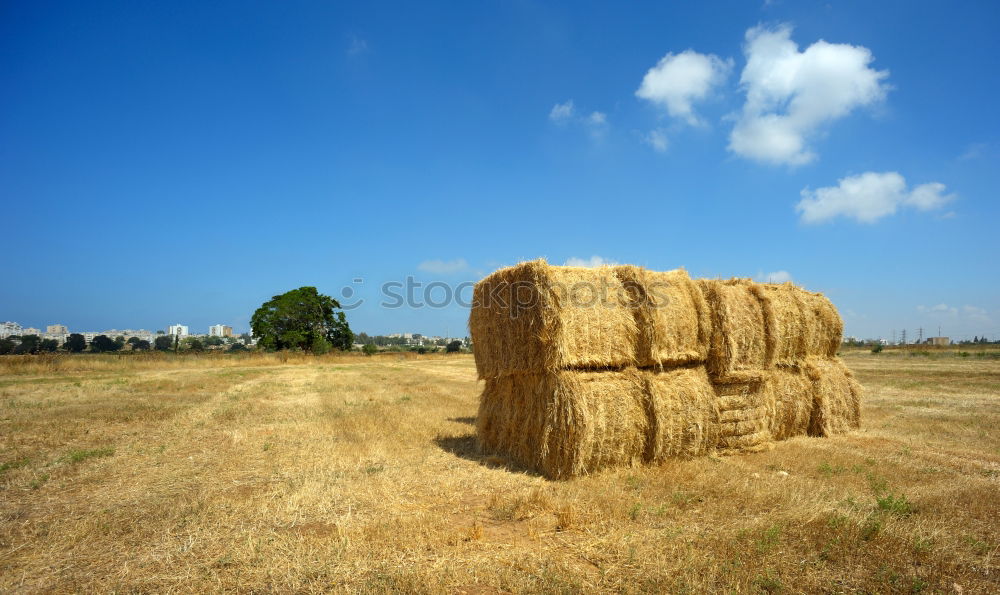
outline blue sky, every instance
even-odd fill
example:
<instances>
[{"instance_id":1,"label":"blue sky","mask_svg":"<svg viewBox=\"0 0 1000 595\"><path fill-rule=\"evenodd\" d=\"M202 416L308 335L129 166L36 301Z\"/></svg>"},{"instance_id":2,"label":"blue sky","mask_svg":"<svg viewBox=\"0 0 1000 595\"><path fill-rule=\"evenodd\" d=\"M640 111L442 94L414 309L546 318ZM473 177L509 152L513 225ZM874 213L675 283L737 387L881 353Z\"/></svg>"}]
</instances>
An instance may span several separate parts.
<instances>
[{"instance_id":1,"label":"blue sky","mask_svg":"<svg viewBox=\"0 0 1000 595\"><path fill-rule=\"evenodd\" d=\"M684 266L695 276L788 277L810 289L826 292L842 311L848 335L890 337L891 329L1000 338L1000 277L993 251L1000 169L1000 113L997 109L1000 6L992 2L775 2L533 3L138 2L5 3L0 9L0 175L7 245L0 318L34 326L60 322L76 330L163 327L180 321L199 333L215 322L246 329L251 311L272 295L303 285L365 302L347 314L355 331L464 335L468 311L460 307L383 308L380 287L387 282L472 282L499 266L542 256L559 265L576 259L638 264L661 270Z\"/></svg>"}]
</instances>

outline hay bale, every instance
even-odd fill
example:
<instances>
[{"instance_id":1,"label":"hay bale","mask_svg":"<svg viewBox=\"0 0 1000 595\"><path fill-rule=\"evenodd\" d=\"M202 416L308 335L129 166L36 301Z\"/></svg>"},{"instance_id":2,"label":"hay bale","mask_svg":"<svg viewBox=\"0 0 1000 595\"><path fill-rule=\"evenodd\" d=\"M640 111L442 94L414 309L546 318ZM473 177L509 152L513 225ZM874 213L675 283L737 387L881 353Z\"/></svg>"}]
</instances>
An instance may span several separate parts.
<instances>
[{"instance_id":1,"label":"hay bale","mask_svg":"<svg viewBox=\"0 0 1000 595\"><path fill-rule=\"evenodd\" d=\"M806 354L810 356L835 357L842 343L843 327L843 322L836 308L828 298L820 293L809 292L802 290L799 294L799 298L803 306L804 348Z\"/></svg>"},{"instance_id":2,"label":"hay bale","mask_svg":"<svg viewBox=\"0 0 1000 595\"><path fill-rule=\"evenodd\" d=\"M767 349L766 361L771 364L796 365L800 359L808 355L806 350L804 308L799 294L805 293L790 282L780 284L761 283L752 285L751 289L760 302L764 315L766 343Z\"/></svg>"},{"instance_id":3,"label":"hay bale","mask_svg":"<svg viewBox=\"0 0 1000 595\"><path fill-rule=\"evenodd\" d=\"M726 280L698 280L696 283L704 295L712 314L710 349L707 360L708 371L714 381L726 384L737 384L747 382L759 382L763 377L762 371L772 364L768 358L767 335L763 307L754 290L754 283L748 279Z\"/></svg>"},{"instance_id":4,"label":"hay bale","mask_svg":"<svg viewBox=\"0 0 1000 595\"><path fill-rule=\"evenodd\" d=\"M837 358L825 358L813 357L805 360L803 366L805 372L812 383L813 404L808 431L811 436L829 436L844 433L860 427L860 415L862 388L846 365Z\"/></svg>"},{"instance_id":5,"label":"hay bale","mask_svg":"<svg viewBox=\"0 0 1000 595\"><path fill-rule=\"evenodd\" d=\"M638 333L629 296L611 267L586 268L549 266L543 259L498 270L479 282L474 289L474 304L470 313L470 330L475 346L475 357L479 378L495 378L505 374L533 374L567 368L621 368L635 364Z\"/></svg>"},{"instance_id":6,"label":"hay bale","mask_svg":"<svg viewBox=\"0 0 1000 595\"><path fill-rule=\"evenodd\" d=\"M773 409L772 399L764 381L737 383L715 383L714 388L716 393L720 424L718 450L719 454L731 454L762 451L770 447L771 438L770 425Z\"/></svg>"},{"instance_id":7,"label":"hay bale","mask_svg":"<svg viewBox=\"0 0 1000 595\"><path fill-rule=\"evenodd\" d=\"M720 426L716 396L703 365L666 371L643 371L646 383L648 427L649 432L645 456L646 462L659 462L672 457L686 457L702 455L713 451L718 441Z\"/></svg>"},{"instance_id":8,"label":"hay bale","mask_svg":"<svg viewBox=\"0 0 1000 595\"><path fill-rule=\"evenodd\" d=\"M707 358L711 324L710 311L701 292L683 269L661 272L650 271L641 267L628 265L615 267L615 273L629 295L638 332L638 344L636 349L637 365L641 367L658 367L683 365L695 362L702 362Z\"/></svg>"},{"instance_id":9,"label":"hay bale","mask_svg":"<svg viewBox=\"0 0 1000 595\"><path fill-rule=\"evenodd\" d=\"M771 407L770 418L770 431L773 439L780 440L795 436L807 434L809 427L813 406L813 387L811 381L799 367L786 367L767 372L765 380Z\"/></svg>"},{"instance_id":10,"label":"hay bale","mask_svg":"<svg viewBox=\"0 0 1000 595\"><path fill-rule=\"evenodd\" d=\"M646 383L639 370L627 369L622 371L592 371L568 370L539 374L513 374L487 380L477 419L478 439L484 452L507 456L517 463L552 478L567 478L592 472L610 466L631 466L644 461L649 429L646 400Z\"/></svg>"}]
</instances>

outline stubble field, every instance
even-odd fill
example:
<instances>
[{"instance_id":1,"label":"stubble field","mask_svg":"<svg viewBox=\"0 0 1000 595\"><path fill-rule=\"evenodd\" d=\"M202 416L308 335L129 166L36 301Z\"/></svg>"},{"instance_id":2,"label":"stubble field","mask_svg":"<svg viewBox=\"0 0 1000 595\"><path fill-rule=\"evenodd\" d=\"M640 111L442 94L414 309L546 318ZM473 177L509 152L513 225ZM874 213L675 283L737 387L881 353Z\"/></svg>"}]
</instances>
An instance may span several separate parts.
<instances>
[{"instance_id":1,"label":"stubble field","mask_svg":"<svg viewBox=\"0 0 1000 595\"><path fill-rule=\"evenodd\" d=\"M1000 580L1000 359L857 353L844 356L866 389L862 431L833 439L795 438L759 454L672 462L660 467L626 469L555 483L475 452L474 425L479 390L471 356L113 358L70 357L6 362L0 370L0 591L383 591L477 593L541 591L776 592L997 592Z\"/></svg>"}]
</instances>

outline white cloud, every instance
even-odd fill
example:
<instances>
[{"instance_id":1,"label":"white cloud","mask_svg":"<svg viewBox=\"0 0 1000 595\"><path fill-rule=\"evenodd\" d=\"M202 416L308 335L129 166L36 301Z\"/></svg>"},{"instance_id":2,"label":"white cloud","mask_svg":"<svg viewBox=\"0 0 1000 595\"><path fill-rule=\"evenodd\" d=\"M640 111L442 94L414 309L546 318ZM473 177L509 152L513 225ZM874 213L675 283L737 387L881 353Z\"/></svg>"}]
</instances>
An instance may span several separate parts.
<instances>
[{"instance_id":1,"label":"white cloud","mask_svg":"<svg viewBox=\"0 0 1000 595\"><path fill-rule=\"evenodd\" d=\"M868 48L843 44L833 44L820 40L800 52L797 44L790 39L791 27L781 26L775 29L757 27L747 30L744 51L747 61L739 81L746 94L746 102L730 136L729 149L740 156L771 164L800 165L812 161L817 156L808 145L808 140L823 124L845 116L856 108L882 101L889 88L883 81L888 75L888 71L877 71L869 67L874 58Z\"/></svg>"},{"instance_id":2,"label":"white cloud","mask_svg":"<svg viewBox=\"0 0 1000 595\"><path fill-rule=\"evenodd\" d=\"M965 151L957 159L964 161L978 159L984 155L989 147L988 143L973 143L967 147Z\"/></svg>"},{"instance_id":3,"label":"white cloud","mask_svg":"<svg viewBox=\"0 0 1000 595\"><path fill-rule=\"evenodd\" d=\"M693 103L706 99L713 89L725 81L732 67L731 60L725 61L714 55L701 54L692 50L687 50L678 54L668 53L653 67L646 73L640 86L635 95L664 107L672 117L679 118L692 125L699 125L700 121L693 109Z\"/></svg>"},{"instance_id":4,"label":"white cloud","mask_svg":"<svg viewBox=\"0 0 1000 595\"><path fill-rule=\"evenodd\" d=\"M954 195L943 194L946 188L944 184L936 183L931 183L923 184L914 188L904 200L904 204L915 207L919 210L924 211L932 210L940 208L945 204L954 199Z\"/></svg>"},{"instance_id":5,"label":"white cloud","mask_svg":"<svg viewBox=\"0 0 1000 595\"><path fill-rule=\"evenodd\" d=\"M661 129L654 129L644 136L643 140L658 152L665 152L669 146L669 142L665 132Z\"/></svg>"},{"instance_id":6,"label":"white cloud","mask_svg":"<svg viewBox=\"0 0 1000 595\"><path fill-rule=\"evenodd\" d=\"M549 114L549 119L558 123L566 122L574 116L575 110L574 103L572 98L564 103L554 105Z\"/></svg>"},{"instance_id":7,"label":"white cloud","mask_svg":"<svg viewBox=\"0 0 1000 595\"><path fill-rule=\"evenodd\" d=\"M862 223L872 223L884 217L895 213L899 207L908 206L923 211L937 209L956 197L952 194L944 194L945 186L939 183L923 184L908 191L904 177L896 172L868 172L840 179L837 186L819 188L814 191L807 188L801 191L801 199L796 206L803 223L821 223L841 216L854 219Z\"/></svg>"},{"instance_id":8,"label":"white cloud","mask_svg":"<svg viewBox=\"0 0 1000 595\"><path fill-rule=\"evenodd\" d=\"M932 306L918 305L916 309L921 313L938 314L945 314L955 316L958 314L958 309L947 305L947 304L942 303Z\"/></svg>"},{"instance_id":9,"label":"white cloud","mask_svg":"<svg viewBox=\"0 0 1000 595\"><path fill-rule=\"evenodd\" d=\"M367 52L369 48L367 41L356 36L352 36L350 42L348 49L348 54L353 56Z\"/></svg>"},{"instance_id":10,"label":"white cloud","mask_svg":"<svg viewBox=\"0 0 1000 595\"><path fill-rule=\"evenodd\" d=\"M588 259L584 259L575 257L568 258L564 266L572 266L594 268L602 266L609 266L618 264L617 262L595 255Z\"/></svg>"},{"instance_id":11,"label":"white cloud","mask_svg":"<svg viewBox=\"0 0 1000 595\"><path fill-rule=\"evenodd\" d=\"M437 260L429 260L421 262L417 268L422 271L437 274L451 274L464 271L469 268L468 264L465 259L460 258L451 261Z\"/></svg>"},{"instance_id":12,"label":"white cloud","mask_svg":"<svg viewBox=\"0 0 1000 595\"><path fill-rule=\"evenodd\" d=\"M962 308L962 313L970 319L977 322L983 322L992 323L992 319L987 310L979 307L968 305L964 305Z\"/></svg>"},{"instance_id":13,"label":"white cloud","mask_svg":"<svg viewBox=\"0 0 1000 595\"><path fill-rule=\"evenodd\" d=\"M602 126L607 123L607 119L606 114L598 111L594 111L588 116L587 121L590 125L595 126Z\"/></svg>"},{"instance_id":14,"label":"white cloud","mask_svg":"<svg viewBox=\"0 0 1000 595\"><path fill-rule=\"evenodd\" d=\"M780 270L760 275L760 280L767 283L782 283L792 281L792 277L790 273L784 270Z\"/></svg>"}]
</instances>

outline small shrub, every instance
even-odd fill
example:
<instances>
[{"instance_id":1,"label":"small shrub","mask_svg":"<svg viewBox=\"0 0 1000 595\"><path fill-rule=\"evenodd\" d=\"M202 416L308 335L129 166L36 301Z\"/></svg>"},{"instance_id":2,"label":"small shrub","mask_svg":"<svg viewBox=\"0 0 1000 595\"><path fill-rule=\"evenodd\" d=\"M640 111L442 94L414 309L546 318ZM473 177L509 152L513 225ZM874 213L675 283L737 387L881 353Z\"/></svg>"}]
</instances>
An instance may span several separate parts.
<instances>
[{"instance_id":1,"label":"small shrub","mask_svg":"<svg viewBox=\"0 0 1000 595\"><path fill-rule=\"evenodd\" d=\"M768 551L778 544L780 538L781 528L777 525L773 525L762 533L760 538L757 543L757 547L759 551L764 552Z\"/></svg>"},{"instance_id":2,"label":"small shrub","mask_svg":"<svg viewBox=\"0 0 1000 595\"><path fill-rule=\"evenodd\" d=\"M881 520L871 519L861 527L861 536L863 540L868 541L873 539L881 532L882 526Z\"/></svg>"},{"instance_id":3,"label":"small shrub","mask_svg":"<svg viewBox=\"0 0 1000 595\"><path fill-rule=\"evenodd\" d=\"M778 577L769 568L764 575L758 575L754 580L754 585L759 589L767 593L775 593L779 592L784 588Z\"/></svg>"},{"instance_id":4,"label":"small shrub","mask_svg":"<svg viewBox=\"0 0 1000 595\"><path fill-rule=\"evenodd\" d=\"M19 468L25 466L28 462L28 458L23 458L8 462L0 463L0 474L8 470Z\"/></svg>"},{"instance_id":5,"label":"small shrub","mask_svg":"<svg viewBox=\"0 0 1000 595\"><path fill-rule=\"evenodd\" d=\"M107 447L107 448L88 449L74 450L69 452L65 458L70 463L75 464L91 458L99 458L112 456L115 452L114 448Z\"/></svg>"},{"instance_id":6,"label":"small shrub","mask_svg":"<svg viewBox=\"0 0 1000 595\"><path fill-rule=\"evenodd\" d=\"M879 354L883 351L884 347L881 343L876 343L871 349L871 353L875 354Z\"/></svg>"},{"instance_id":7,"label":"small shrub","mask_svg":"<svg viewBox=\"0 0 1000 595\"><path fill-rule=\"evenodd\" d=\"M890 493L880 497L876 497L876 504L878 509L899 516L908 516L913 513L913 508L904 495L896 496Z\"/></svg>"},{"instance_id":8,"label":"small shrub","mask_svg":"<svg viewBox=\"0 0 1000 595\"><path fill-rule=\"evenodd\" d=\"M835 466L825 461L821 463L818 469L820 473L826 476L829 476L841 473L847 470L842 466Z\"/></svg>"}]
</instances>

